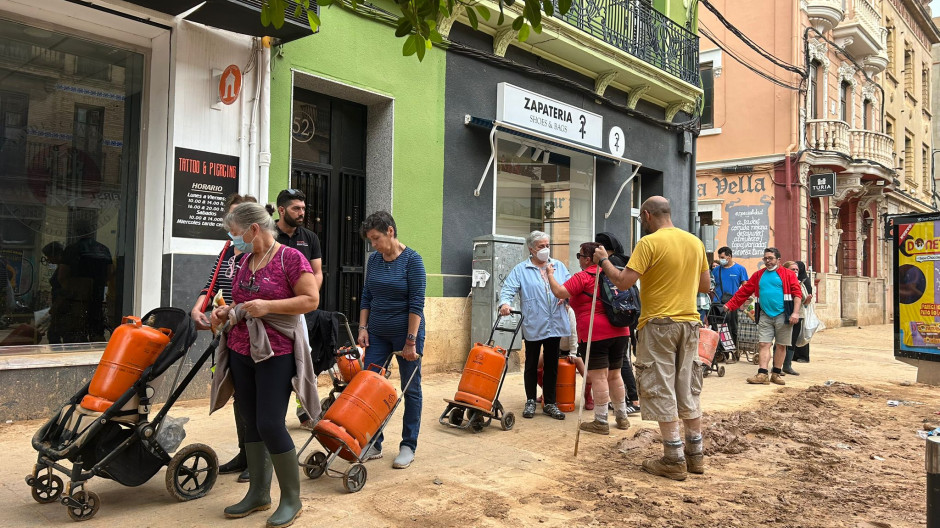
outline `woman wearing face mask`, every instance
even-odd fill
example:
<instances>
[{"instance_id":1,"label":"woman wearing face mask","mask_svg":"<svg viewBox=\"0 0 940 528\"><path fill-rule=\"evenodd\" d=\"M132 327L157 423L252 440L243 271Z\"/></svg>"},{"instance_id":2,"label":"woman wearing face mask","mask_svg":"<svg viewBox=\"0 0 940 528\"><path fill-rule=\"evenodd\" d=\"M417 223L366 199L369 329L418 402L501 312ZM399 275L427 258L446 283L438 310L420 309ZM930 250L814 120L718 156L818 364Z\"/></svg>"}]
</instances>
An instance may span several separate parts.
<instances>
[{"instance_id":1,"label":"woman wearing face mask","mask_svg":"<svg viewBox=\"0 0 940 528\"><path fill-rule=\"evenodd\" d=\"M563 262L550 258L550 235L541 231L533 231L525 238L530 257L515 266L503 283L500 293L500 315L509 315L511 303L516 295L520 296L524 318L522 330L525 346L524 384L527 398L523 413L523 418L533 418L536 410L537 376L540 350L543 355L544 366L543 385L543 413L561 421L566 415L556 406L556 388L559 350L561 338L570 335L570 326L566 308L553 294L550 287L547 268L550 263L554 270L555 279L563 284L571 276Z\"/></svg>"},{"instance_id":2,"label":"woman wearing face mask","mask_svg":"<svg viewBox=\"0 0 940 528\"><path fill-rule=\"evenodd\" d=\"M209 314L214 306L209 304L209 313L202 311L207 296L214 298L217 293L221 293L225 304L232 305L232 280L237 265L243 252L230 244L224 247L208 277L205 285L197 299L191 311L191 316L198 331L211 329ZM237 482L248 482L250 477L244 451L244 433L245 425L236 405L234 412L238 442L239 452L232 460L219 466L219 474L239 473ZM237 205L247 202L257 203L257 199L250 195L231 194L226 201L226 213L231 213Z\"/></svg>"},{"instance_id":3,"label":"woman wearing face mask","mask_svg":"<svg viewBox=\"0 0 940 528\"><path fill-rule=\"evenodd\" d=\"M305 409L318 416L320 409L304 314L315 309L319 302L318 285L308 261L300 252L276 242L274 222L267 210L258 203L242 203L226 216L224 223L236 248L245 253L232 281L232 305L219 307L212 312L211 323L218 328L227 322L232 325L217 349L218 360L212 386L210 412L220 408L232 393L232 387L246 425L244 447L251 476L247 495L239 502L224 509L227 518L239 518L271 507L270 490L273 470L277 475L281 493L279 506L267 522L267 527L286 527L293 523L302 510L299 492L299 471L295 447L284 420L292 391L296 391Z\"/></svg>"}]
</instances>

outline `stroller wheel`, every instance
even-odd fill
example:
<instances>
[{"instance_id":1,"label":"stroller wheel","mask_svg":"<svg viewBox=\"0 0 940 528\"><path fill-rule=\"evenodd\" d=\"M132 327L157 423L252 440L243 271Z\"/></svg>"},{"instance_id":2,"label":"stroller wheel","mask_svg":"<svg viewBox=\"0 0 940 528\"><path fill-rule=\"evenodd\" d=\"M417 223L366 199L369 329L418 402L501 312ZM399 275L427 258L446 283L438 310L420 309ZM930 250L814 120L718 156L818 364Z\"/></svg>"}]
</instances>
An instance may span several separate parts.
<instances>
[{"instance_id":1,"label":"stroller wheel","mask_svg":"<svg viewBox=\"0 0 940 528\"><path fill-rule=\"evenodd\" d=\"M720 366L718 369L718 376L723 378L726 372L726 371L724 366Z\"/></svg>"},{"instance_id":2,"label":"stroller wheel","mask_svg":"<svg viewBox=\"0 0 940 528\"><path fill-rule=\"evenodd\" d=\"M365 466L359 463L355 463L350 466L343 477L343 483L346 490L351 493L358 492L363 488L367 478L367 471Z\"/></svg>"},{"instance_id":3,"label":"stroller wheel","mask_svg":"<svg viewBox=\"0 0 940 528\"><path fill-rule=\"evenodd\" d=\"M44 504L57 502L64 488L63 480L55 475L45 474L37 477L32 485L31 493L34 500L39 503Z\"/></svg>"},{"instance_id":4,"label":"stroller wheel","mask_svg":"<svg viewBox=\"0 0 940 528\"><path fill-rule=\"evenodd\" d=\"M310 454L307 458L305 462L304 472L307 477L311 479L315 479L321 476L326 471L326 460L327 458L325 454L317 451Z\"/></svg>"},{"instance_id":5,"label":"stroller wheel","mask_svg":"<svg viewBox=\"0 0 940 528\"><path fill-rule=\"evenodd\" d=\"M508 431L512 429L515 423L515 416L513 412L510 412L503 415L500 420L500 423L503 430Z\"/></svg>"},{"instance_id":6,"label":"stroller wheel","mask_svg":"<svg viewBox=\"0 0 940 528\"><path fill-rule=\"evenodd\" d=\"M196 499L204 496L211 490L215 483L218 475L218 459L213 449L205 444L189 444L177 452L168 465L166 475L166 487L171 496L181 502Z\"/></svg>"},{"instance_id":7,"label":"stroller wheel","mask_svg":"<svg viewBox=\"0 0 940 528\"><path fill-rule=\"evenodd\" d=\"M82 521L90 519L98 512L100 504L100 498L96 493L83 490L72 495L71 497L78 505L67 505L67 512L70 518L74 521Z\"/></svg>"},{"instance_id":8,"label":"stroller wheel","mask_svg":"<svg viewBox=\"0 0 940 528\"><path fill-rule=\"evenodd\" d=\"M451 410L448 416L448 420L450 424L456 426L460 426L463 421L464 413L463 409L459 408L455 408Z\"/></svg>"}]
</instances>

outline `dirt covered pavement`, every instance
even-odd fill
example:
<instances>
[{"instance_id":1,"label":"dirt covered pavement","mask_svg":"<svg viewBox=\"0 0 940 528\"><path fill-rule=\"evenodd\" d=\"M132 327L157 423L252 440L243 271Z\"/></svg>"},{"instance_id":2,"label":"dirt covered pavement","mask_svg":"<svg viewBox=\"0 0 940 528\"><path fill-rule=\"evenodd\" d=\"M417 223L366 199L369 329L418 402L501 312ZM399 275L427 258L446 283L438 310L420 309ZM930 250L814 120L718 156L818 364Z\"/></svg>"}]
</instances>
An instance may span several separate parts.
<instances>
[{"instance_id":1,"label":"dirt covered pavement","mask_svg":"<svg viewBox=\"0 0 940 528\"><path fill-rule=\"evenodd\" d=\"M416 527L519 526L591 526L710 527L741 526L891 528L925 526L924 442L917 431L940 426L938 388L914 384L915 369L892 359L890 326L832 329L815 337L811 363L794 365L802 376L787 376L787 387L746 385L744 381L756 368L744 362L727 366L727 376L706 378L703 399L706 415L706 474L675 482L645 474L638 468L642 459L661 454L658 431L653 423L632 419L634 427L605 436L582 434L578 459L573 458L577 413L560 422L538 414L532 421L520 418L524 398L520 373L508 376L502 402L517 414L517 425L507 433L494 424L479 434L445 428L436 421L459 381L458 372L425 377L422 429L415 464L405 471L390 468L400 436L400 417L394 418L386 431L385 458L367 463L368 480L362 492L346 494L339 478L302 479L304 510L297 526L412 526ZM82 526L264 526L264 512L239 520L224 520L220 509L240 499L246 487L224 474L208 496L188 503L176 503L165 491L163 471L141 487L127 488L97 477L87 485L102 498L100 513ZM0 511L0 526L72 526L61 504L35 504L23 480L36 458L28 442L40 423L35 421L0 425L0 452L4 452L0 496L7 507ZM186 441L210 444L224 462L236 452L230 407L209 417L204 400L178 404L170 415L190 417ZM298 446L308 437L290 415L287 422Z\"/></svg>"}]
</instances>

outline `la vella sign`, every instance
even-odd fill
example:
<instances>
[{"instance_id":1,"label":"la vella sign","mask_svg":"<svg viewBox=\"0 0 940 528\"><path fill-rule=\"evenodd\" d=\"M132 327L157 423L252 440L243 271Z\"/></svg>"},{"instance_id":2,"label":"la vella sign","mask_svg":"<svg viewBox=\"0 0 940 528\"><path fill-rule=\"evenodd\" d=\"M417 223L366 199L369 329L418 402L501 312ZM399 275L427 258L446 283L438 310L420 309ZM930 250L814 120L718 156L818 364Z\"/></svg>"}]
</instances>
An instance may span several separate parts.
<instances>
[{"instance_id":1,"label":"la vella sign","mask_svg":"<svg viewBox=\"0 0 940 528\"><path fill-rule=\"evenodd\" d=\"M835 173L826 173L824 174L813 174L809 176L809 185L810 197L813 198L829 196L835 196Z\"/></svg>"},{"instance_id":2,"label":"la vella sign","mask_svg":"<svg viewBox=\"0 0 940 528\"><path fill-rule=\"evenodd\" d=\"M502 82L497 85L497 120L501 122L511 124L539 132L543 134L590 146L599 149L603 149L604 129L602 116L572 105Z\"/></svg>"}]
</instances>

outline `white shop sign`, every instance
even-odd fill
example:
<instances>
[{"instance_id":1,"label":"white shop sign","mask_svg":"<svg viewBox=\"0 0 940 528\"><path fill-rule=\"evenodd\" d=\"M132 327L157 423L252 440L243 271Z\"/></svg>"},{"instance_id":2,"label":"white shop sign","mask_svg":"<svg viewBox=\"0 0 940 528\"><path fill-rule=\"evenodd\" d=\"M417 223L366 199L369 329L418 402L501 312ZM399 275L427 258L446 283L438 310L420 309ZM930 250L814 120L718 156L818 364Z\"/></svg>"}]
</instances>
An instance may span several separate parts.
<instances>
[{"instance_id":1,"label":"white shop sign","mask_svg":"<svg viewBox=\"0 0 940 528\"><path fill-rule=\"evenodd\" d=\"M590 146L599 149L603 149L603 117L597 114L582 109L503 82L498 84L496 120L501 122L512 124L539 132L543 134Z\"/></svg>"}]
</instances>

